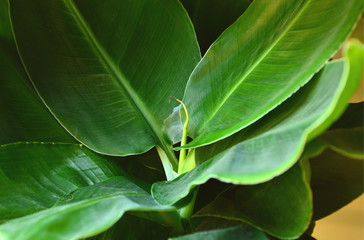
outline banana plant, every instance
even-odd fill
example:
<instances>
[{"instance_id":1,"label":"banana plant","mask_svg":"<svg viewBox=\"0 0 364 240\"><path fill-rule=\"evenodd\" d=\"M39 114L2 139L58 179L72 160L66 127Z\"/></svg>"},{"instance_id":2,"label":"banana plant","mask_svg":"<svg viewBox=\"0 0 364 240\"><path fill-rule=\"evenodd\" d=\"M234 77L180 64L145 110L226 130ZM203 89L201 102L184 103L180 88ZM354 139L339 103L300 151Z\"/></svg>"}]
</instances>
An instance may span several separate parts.
<instances>
[{"instance_id":1,"label":"banana plant","mask_svg":"<svg viewBox=\"0 0 364 240\"><path fill-rule=\"evenodd\" d=\"M347 104L360 83L363 75L364 47L357 39L347 40L362 15L362 0L275 0L227 0L106 0L0 0L0 240L55 239L246 239L257 240L280 239L310 239L315 222L346 205L363 193L363 103ZM330 60L344 43L342 59Z\"/></svg>"}]
</instances>

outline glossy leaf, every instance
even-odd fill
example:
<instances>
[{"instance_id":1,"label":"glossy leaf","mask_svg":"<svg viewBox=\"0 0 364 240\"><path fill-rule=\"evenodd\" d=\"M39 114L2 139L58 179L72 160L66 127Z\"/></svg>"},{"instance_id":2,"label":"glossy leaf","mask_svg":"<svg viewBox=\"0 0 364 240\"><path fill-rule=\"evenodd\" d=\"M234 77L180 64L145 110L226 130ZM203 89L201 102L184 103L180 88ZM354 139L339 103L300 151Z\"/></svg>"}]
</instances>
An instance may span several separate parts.
<instances>
[{"instance_id":1,"label":"glossy leaf","mask_svg":"<svg viewBox=\"0 0 364 240\"><path fill-rule=\"evenodd\" d=\"M5 20L0 20L0 77L1 81L0 94L0 145L20 141L42 141L63 142L74 143L75 141L59 124L53 117L37 95L30 83L17 52L10 28L9 18L8 14L7 1L0 0L0 18Z\"/></svg>"},{"instance_id":2,"label":"glossy leaf","mask_svg":"<svg viewBox=\"0 0 364 240\"><path fill-rule=\"evenodd\" d=\"M301 0L297 1L281 0L272 2L268 0L255 0L244 14L216 40L194 71L189 80L184 97L184 101L190 114L189 134L194 140L185 147L194 147L208 144L228 136L251 124L275 108L307 82L324 64L335 52L350 33L362 10L362 4L360 0L345 1L339 0Z\"/></svg>"},{"instance_id":3,"label":"glossy leaf","mask_svg":"<svg viewBox=\"0 0 364 240\"><path fill-rule=\"evenodd\" d=\"M353 84L348 85L338 101L338 103L335 108L328 120L313 132L310 134L316 136L318 132L321 132L329 126L340 117L340 116L344 111L351 97L356 91L360 84L364 71L364 47L359 41L351 40L346 43L343 52L347 62L348 74L349 81Z\"/></svg>"},{"instance_id":4,"label":"glossy leaf","mask_svg":"<svg viewBox=\"0 0 364 240\"><path fill-rule=\"evenodd\" d=\"M188 235L172 238L169 239L172 240L198 240L202 239L221 240L233 240L237 239L252 240L268 240L269 238L262 232L249 226L245 225L243 226L239 226L223 229L213 230L201 232L193 233Z\"/></svg>"},{"instance_id":5,"label":"glossy leaf","mask_svg":"<svg viewBox=\"0 0 364 240\"><path fill-rule=\"evenodd\" d=\"M196 149L196 161L200 163L196 168L172 181L155 183L152 187L152 194L157 201L162 204L172 204L187 195L190 189L197 185L204 183L211 178L215 178L225 182L237 184L254 184L267 181L289 169L300 157L309 134L330 116L347 84L343 61L329 63L323 71L310 81L311 82L267 116L250 127L224 140L212 145Z\"/></svg>"},{"instance_id":6,"label":"glossy leaf","mask_svg":"<svg viewBox=\"0 0 364 240\"><path fill-rule=\"evenodd\" d=\"M1 206L0 211L1 222L22 216L51 207L64 195L80 187L83 187L104 181L111 177L122 173L122 170L115 165L98 155L91 152L86 148L79 145L64 144L18 143L6 145L0 147L0 203Z\"/></svg>"},{"instance_id":7,"label":"glossy leaf","mask_svg":"<svg viewBox=\"0 0 364 240\"><path fill-rule=\"evenodd\" d=\"M297 238L304 232L310 223L312 212L312 197L309 185L309 179L306 179L305 167L301 166L304 162L300 162L284 174L268 182L256 185L248 186L238 186L229 190L217 197L214 201L198 212L193 216L202 217L210 216L247 222L260 229L274 236L285 239Z\"/></svg>"},{"instance_id":8,"label":"glossy leaf","mask_svg":"<svg viewBox=\"0 0 364 240\"><path fill-rule=\"evenodd\" d=\"M42 1L12 0L10 8L12 23L20 53L28 72L40 95L57 118L74 137L95 151L112 155L125 155L145 152L156 144L169 154L169 159L173 159L169 138L162 130L163 120L173 111L167 100L172 95L181 98L188 77L200 58L199 50L192 25L181 4L176 0L148 1L144 0L112 1L85 0L77 1L70 0L62 1L54 0Z\"/></svg>"},{"instance_id":9,"label":"glossy leaf","mask_svg":"<svg viewBox=\"0 0 364 240\"><path fill-rule=\"evenodd\" d=\"M218 0L181 0L181 2L185 8L188 12L195 29L200 48L203 55L213 42L218 38L221 33L238 19L245 11L249 6L251 2L250 0L226 0L222 1Z\"/></svg>"},{"instance_id":10,"label":"glossy leaf","mask_svg":"<svg viewBox=\"0 0 364 240\"><path fill-rule=\"evenodd\" d=\"M318 220L338 210L352 201L363 193L364 186L363 181L364 174L363 173L364 162L360 160L351 159L345 156L339 154L331 150L327 150L318 156L310 159L311 171L311 184L313 195L313 220Z\"/></svg>"},{"instance_id":11,"label":"glossy leaf","mask_svg":"<svg viewBox=\"0 0 364 240\"><path fill-rule=\"evenodd\" d=\"M109 228L121 218L125 211L164 211L148 216L156 221L160 221L164 218L167 225L170 221L178 227L179 221L174 208L159 206L148 193L124 176L114 176L124 172L110 162L78 145L43 144L14 144L2 146L0 150L1 175L1 206L7 206L0 209L3 220L10 220L0 225L0 235L4 240L29 239L77 239L83 237L95 235ZM177 223L173 222L173 216L177 217Z\"/></svg>"}]
</instances>

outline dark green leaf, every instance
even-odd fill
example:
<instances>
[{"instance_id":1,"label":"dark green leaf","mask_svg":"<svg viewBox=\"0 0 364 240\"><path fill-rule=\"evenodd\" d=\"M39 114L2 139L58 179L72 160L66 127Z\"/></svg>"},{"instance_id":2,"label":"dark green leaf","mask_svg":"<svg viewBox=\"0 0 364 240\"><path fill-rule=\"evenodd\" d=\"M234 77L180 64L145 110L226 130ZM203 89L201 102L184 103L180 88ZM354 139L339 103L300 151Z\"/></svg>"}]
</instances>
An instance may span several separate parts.
<instances>
[{"instance_id":1,"label":"dark green leaf","mask_svg":"<svg viewBox=\"0 0 364 240\"><path fill-rule=\"evenodd\" d=\"M30 83L17 52L10 28L7 4L7 0L0 0L0 77L1 81L0 94L0 145L20 141L42 141L63 142L74 143L75 141L59 124L53 117L37 95Z\"/></svg>"},{"instance_id":2,"label":"dark green leaf","mask_svg":"<svg viewBox=\"0 0 364 240\"><path fill-rule=\"evenodd\" d=\"M224 229L212 230L203 232L199 232L179 237L171 238L169 239L172 240L198 240L202 239L217 240L236 240L240 239L249 240L268 240L267 236L262 232L247 225L243 225L245 226L238 226Z\"/></svg>"},{"instance_id":3,"label":"dark green leaf","mask_svg":"<svg viewBox=\"0 0 364 240\"><path fill-rule=\"evenodd\" d=\"M162 131L163 121L173 111L167 100L172 95L181 98L186 83L191 72L200 58L199 50L193 29L187 14L178 0L127 0L123 1L115 0L105 2L97 0L62 1L54 0L44 1L12 0L10 10L13 27L20 53L28 72L40 95L58 119L74 137L95 151L112 155L126 155L144 152L158 144L173 159L173 154L169 146L171 142L166 133Z\"/></svg>"},{"instance_id":4,"label":"dark green leaf","mask_svg":"<svg viewBox=\"0 0 364 240\"><path fill-rule=\"evenodd\" d=\"M225 182L230 182L236 184L254 184L267 181L289 169L300 157L309 134L329 117L346 85L346 77L344 73L344 61L339 61L328 64L323 71L314 78L302 89L264 118L239 133L219 142L205 147L196 149L196 159L201 165L172 181L155 183L152 188L152 194L160 204L172 204L186 196L191 188L204 183L211 178L215 178Z\"/></svg>"},{"instance_id":5,"label":"dark green leaf","mask_svg":"<svg viewBox=\"0 0 364 240\"><path fill-rule=\"evenodd\" d=\"M75 239L95 235L107 229L117 222L126 211L156 211L145 216L153 220L163 222L180 229L180 221L174 208L161 206L155 203L150 194L132 182L122 170L107 160L78 145L53 144L14 144L1 147L0 152L1 188L0 195L2 220L12 219L0 225L0 235L4 240L29 239ZM114 176L123 174L125 176Z\"/></svg>"},{"instance_id":6,"label":"dark green leaf","mask_svg":"<svg viewBox=\"0 0 364 240\"><path fill-rule=\"evenodd\" d=\"M299 237L306 229L310 223L312 211L312 198L308 180L306 177L305 168L301 164L296 165L284 174L268 182L261 184L249 186L242 186L236 187L224 193L211 203L194 215L198 217L210 216L243 221L247 222L268 233L277 237L286 239Z\"/></svg>"},{"instance_id":7,"label":"dark green leaf","mask_svg":"<svg viewBox=\"0 0 364 240\"><path fill-rule=\"evenodd\" d=\"M335 52L349 35L362 10L362 0L347 1L337 0L278 0L274 1L264 0L255 0L244 14L229 28L221 35L208 51L191 76L185 93L184 100L190 115L189 134L195 139L186 147L194 147L208 144L228 136L251 124L276 107L296 91L313 76Z\"/></svg>"},{"instance_id":8,"label":"dark green leaf","mask_svg":"<svg viewBox=\"0 0 364 240\"><path fill-rule=\"evenodd\" d=\"M153 222L134 216L130 214L125 214L114 226L102 234L86 239L91 240L118 240L127 238L129 240L140 240L138 239L159 240L168 239L169 233L170 235L171 230L170 228L164 227L157 223Z\"/></svg>"},{"instance_id":9,"label":"dark green leaf","mask_svg":"<svg viewBox=\"0 0 364 240\"><path fill-rule=\"evenodd\" d=\"M311 170L311 184L313 195L313 206L314 204L313 220L318 220L338 210L362 194L364 186L363 181L364 174L363 173L364 162L360 160L351 159L330 150L326 150L320 155L310 160Z\"/></svg>"},{"instance_id":10,"label":"dark green leaf","mask_svg":"<svg viewBox=\"0 0 364 240\"><path fill-rule=\"evenodd\" d=\"M64 195L78 188L94 184L106 180L110 177L121 173L121 169L115 165L98 155L91 152L86 148L79 145L67 144L60 144L20 143L0 146L0 204L2 207L0 209L1 222L25 215L51 207Z\"/></svg>"}]
</instances>

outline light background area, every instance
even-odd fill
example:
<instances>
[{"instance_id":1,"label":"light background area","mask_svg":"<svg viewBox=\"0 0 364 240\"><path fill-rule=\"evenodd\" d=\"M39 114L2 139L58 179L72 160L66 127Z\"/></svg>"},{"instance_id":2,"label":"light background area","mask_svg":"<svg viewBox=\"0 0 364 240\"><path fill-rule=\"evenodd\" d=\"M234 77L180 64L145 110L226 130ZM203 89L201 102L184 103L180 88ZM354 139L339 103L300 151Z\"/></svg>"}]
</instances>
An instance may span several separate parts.
<instances>
[{"instance_id":1,"label":"light background area","mask_svg":"<svg viewBox=\"0 0 364 240\"><path fill-rule=\"evenodd\" d=\"M361 196L343 208L327 217L316 222L316 226L314 230L313 236L318 240L364 240L364 195L362 194Z\"/></svg>"}]
</instances>

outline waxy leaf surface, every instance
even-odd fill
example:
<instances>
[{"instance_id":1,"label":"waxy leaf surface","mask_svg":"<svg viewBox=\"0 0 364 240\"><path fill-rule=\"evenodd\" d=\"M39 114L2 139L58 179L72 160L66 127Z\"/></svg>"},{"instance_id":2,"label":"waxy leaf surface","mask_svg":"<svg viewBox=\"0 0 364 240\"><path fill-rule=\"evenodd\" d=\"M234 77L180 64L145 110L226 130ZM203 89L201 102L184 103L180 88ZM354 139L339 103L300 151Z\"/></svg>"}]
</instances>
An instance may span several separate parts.
<instances>
[{"instance_id":1,"label":"waxy leaf surface","mask_svg":"<svg viewBox=\"0 0 364 240\"><path fill-rule=\"evenodd\" d=\"M194 217L204 217L209 216L237 220L249 223L258 228L274 236L285 239L289 239L299 237L306 229L310 223L312 212L312 197L308 179L306 177L305 168L301 165L304 162L299 162L287 172L276 178L268 182L256 185L246 186L237 186L225 192L219 196L211 203L195 214Z\"/></svg>"},{"instance_id":2,"label":"waxy leaf surface","mask_svg":"<svg viewBox=\"0 0 364 240\"><path fill-rule=\"evenodd\" d=\"M184 97L184 101L190 114L189 134L194 140L186 146L193 147L209 144L232 134L253 123L283 102L309 80L326 62L335 52L349 35L360 15L362 10L362 0L347 1L337 0L279 0L275 1L263 0L255 0L241 17L217 39L200 62L193 72L189 80Z\"/></svg>"},{"instance_id":3,"label":"waxy leaf surface","mask_svg":"<svg viewBox=\"0 0 364 240\"><path fill-rule=\"evenodd\" d=\"M172 181L155 183L152 187L152 194L159 203L168 205L176 202L187 195L192 187L204 183L211 178L215 178L225 182L237 184L254 184L267 181L281 174L291 167L299 158L302 152L308 136L312 131L326 121L333 111L341 94L345 92L347 76L344 70L344 61L338 61L329 64L318 74L306 86L268 115L248 128L224 140L206 147L196 149L196 161L200 163L196 168Z\"/></svg>"},{"instance_id":4,"label":"waxy leaf surface","mask_svg":"<svg viewBox=\"0 0 364 240\"><path fill-rule=\"evenodd\" d=\"M169 220L176 216L178 226L179 222L174 208L159 206L148 193L128 178L124 171L111 162L79 145L61 144L42 144L38 143L26 144L20 143L1 146L0 152L0 171L1 189L0 194L2 225L0 225L0 237L5 240L30 239L75 239L95 235L107 229L119 220L126 211L156 211L156 213L146 215L154 221L161 221L164 217ZM166 224L170 223L165 219Z\"/></svg>"},{"instance_id":5,"label":"waxy leaf surface","mask_svg":"<svg viewBox=\"0 0 364 240\"><path fill-rule=\"evenodd\" d=\"M32 141L75 142L75 140L67 133L46 108L32 86L24 69L18 54L10 27L8 11L8 5L6 0L0 0L0 77L1 81L0 94L0 145L10 143L21 141Z\"/></svg>"},{"instance_id":6,"label":"waxy leaf surface","mask_svg":"<svg viewBox=\"0 0 364 240\"><path fill-rule=\"evenodd\" d=\"M20 54L33 83L44 101L56 117L74 137L95 151L112 155L126 155L145 152L157 144L169 154L169 159L174 159L169 146L171 142L168 136L162 131L163 122L174 109L167 103L170 95L181 99L188 77L201 57L191 22L181 4L176 0L128 0L124 1L114 0L105 2L97 0L61 0L40 1L13 0L10 5L11 20Z\"/></svg>"}]
</instances>

